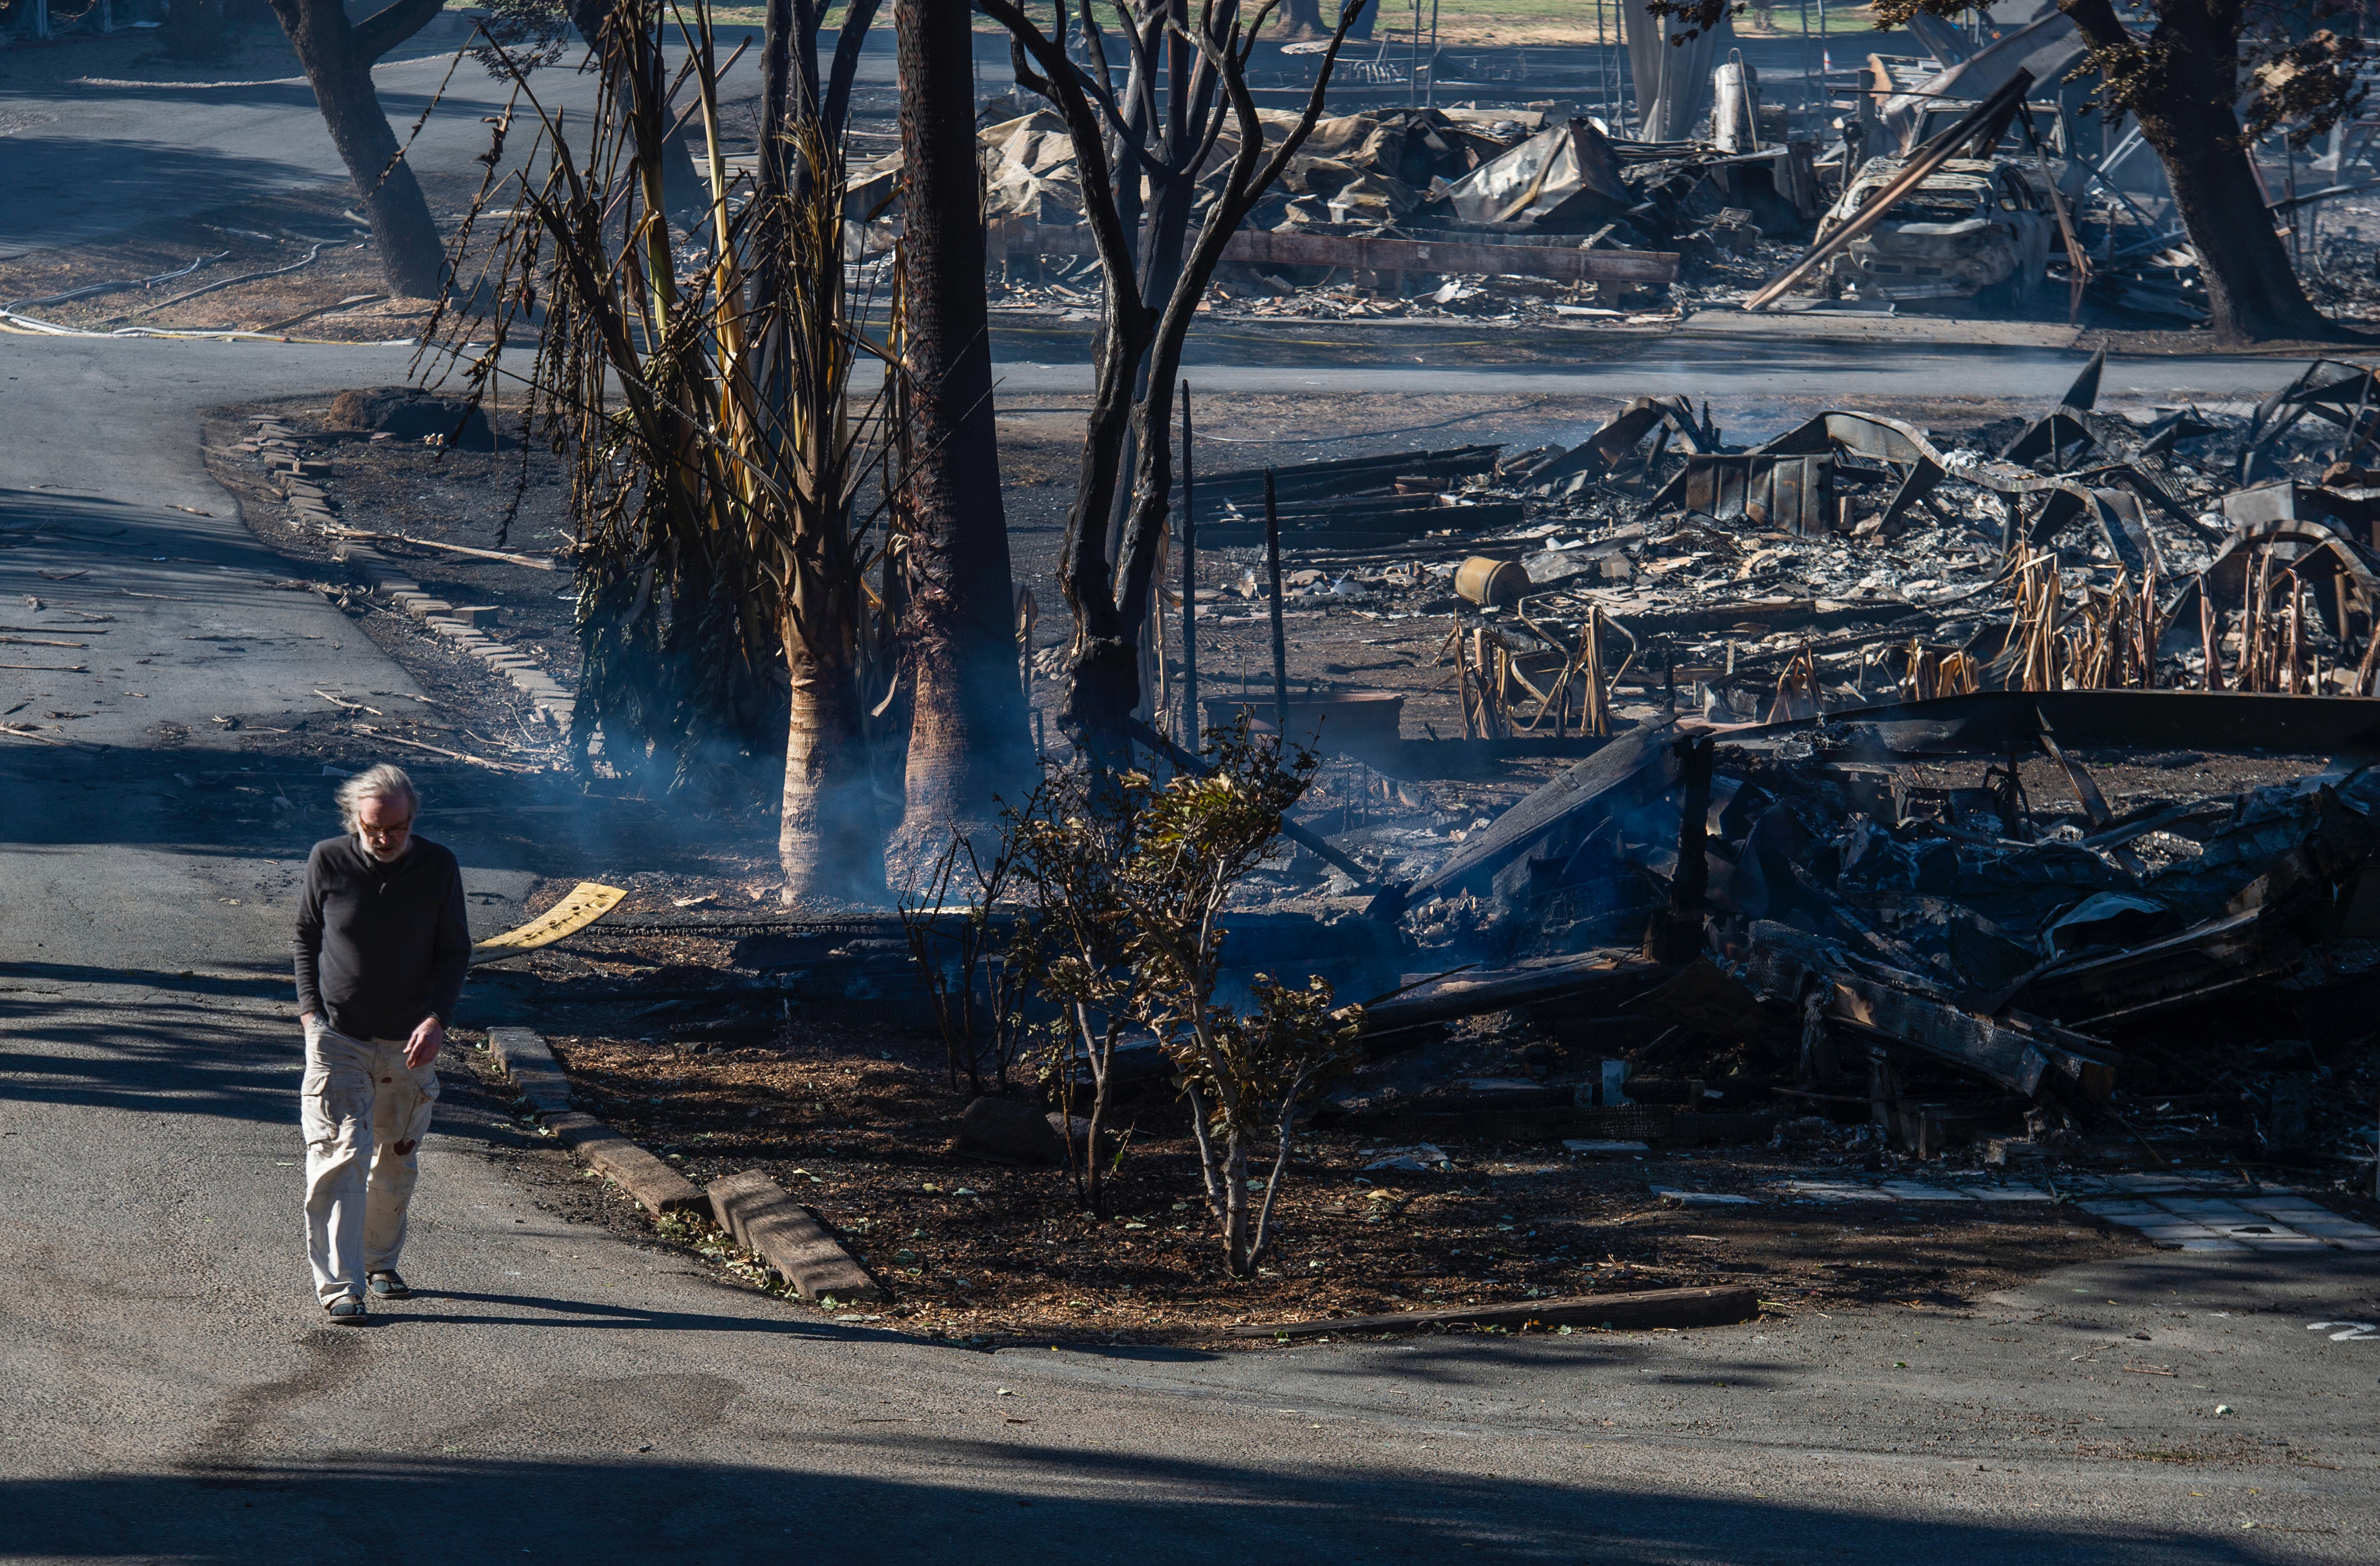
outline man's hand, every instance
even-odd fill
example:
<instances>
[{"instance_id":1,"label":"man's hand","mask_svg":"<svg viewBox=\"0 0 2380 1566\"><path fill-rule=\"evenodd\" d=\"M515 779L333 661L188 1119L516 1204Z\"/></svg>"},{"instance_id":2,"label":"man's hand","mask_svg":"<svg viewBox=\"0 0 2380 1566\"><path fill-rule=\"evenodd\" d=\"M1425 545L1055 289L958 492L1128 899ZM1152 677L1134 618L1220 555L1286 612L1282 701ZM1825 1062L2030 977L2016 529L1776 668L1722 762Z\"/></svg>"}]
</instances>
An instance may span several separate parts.
<instances>
[{"instance_id":1,"label":"man's hand","mask_svg":"<svg viewBox=\"0 0 2380 1566\"><path fill-rule=\"evenodd\" d=\"M419 1070L435 1061L442 1050L444 1038L444 1026L438 1017L431 1015L417 1026L407 1041L405 1057L408 1068Z\"/></svg>"}]
</instances>

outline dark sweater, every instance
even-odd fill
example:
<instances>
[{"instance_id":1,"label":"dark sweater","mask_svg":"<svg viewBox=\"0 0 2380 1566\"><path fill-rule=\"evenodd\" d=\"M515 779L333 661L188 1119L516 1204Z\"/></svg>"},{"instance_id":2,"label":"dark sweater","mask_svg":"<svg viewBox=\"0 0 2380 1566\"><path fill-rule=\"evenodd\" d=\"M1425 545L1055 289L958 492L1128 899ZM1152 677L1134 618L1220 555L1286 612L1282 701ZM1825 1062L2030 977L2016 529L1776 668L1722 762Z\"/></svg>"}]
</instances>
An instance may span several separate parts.
<instances>
[{"instance_id":1,"label":"dark sweater","mask_svg":"<svg viewBox=\"0 0 2380 1566\"><path fill-rule=\"evenodd\" d=\"M462 989L470 949L459 868L450 849L417 836L402 859L383 866L366 854L355 835L320 841L311 851L293 944L299 1011L322 1014L334 1030L358 1038L405 1038L429 1014L450 1022Z\"/></svg>"}]
</instances>

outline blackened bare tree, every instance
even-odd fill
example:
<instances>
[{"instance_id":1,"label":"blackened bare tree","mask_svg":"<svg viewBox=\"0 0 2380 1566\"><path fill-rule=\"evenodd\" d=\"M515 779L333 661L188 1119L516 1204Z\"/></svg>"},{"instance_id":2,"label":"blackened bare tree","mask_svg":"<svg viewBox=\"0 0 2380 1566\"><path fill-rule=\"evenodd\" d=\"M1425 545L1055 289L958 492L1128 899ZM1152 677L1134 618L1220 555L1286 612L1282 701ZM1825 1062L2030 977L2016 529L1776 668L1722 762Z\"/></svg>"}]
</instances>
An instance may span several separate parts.
<instances>
[{"instance_id":1,"label":"blackened bare tree","mask_svg":"<svg viewBox=\"0 0 2380 1566\"><path fill-rule=\"evenodd\" d=\"M1059 36L1043 30L1011 0L980 0L981 8L1009 30L1018 82L1050 101L1066 121L1104 282L1105 317L1075 496L1068 516L1058 572L1075 625L1072 694L1063 724L1100 767L1128 759L1127 722L1140 699L1139 652L1172 485L1170 424L1183 344L1226 244L1312 132L1342 43L1365 0L1346 4L1299 120L1271 143L1246 82L1246 66L1274 4L1262 0L1245 16L1235 0L1114 0L1132 63L1123 84L1113 79L1088 0L1074 18L1089 43L1087 69L1069 58ZM1230 131L1231 148L1220 179L1204 178ZM1202 194L1209 198L1193 240L1184 241ZM1146 181L1153 195L1145 212L1139 195Z\"/></svg>"},{"instance_id":2,"label":"blackened bare tree","mask_svg":"<svg viewBox=\"0 0 2380 1566\"><path fill-rule=\"evenodd\" d=\"M443 0L397 0L359 21L351 21L340 0L271 0L274 15L289 39L313 91L336 150L355 184L391 293L409 297L437 297L443 287L444 258L442 241L421 190L381 105L370 76L373 64L419 31L442 11Z\"/></svg>"}]
</instances>

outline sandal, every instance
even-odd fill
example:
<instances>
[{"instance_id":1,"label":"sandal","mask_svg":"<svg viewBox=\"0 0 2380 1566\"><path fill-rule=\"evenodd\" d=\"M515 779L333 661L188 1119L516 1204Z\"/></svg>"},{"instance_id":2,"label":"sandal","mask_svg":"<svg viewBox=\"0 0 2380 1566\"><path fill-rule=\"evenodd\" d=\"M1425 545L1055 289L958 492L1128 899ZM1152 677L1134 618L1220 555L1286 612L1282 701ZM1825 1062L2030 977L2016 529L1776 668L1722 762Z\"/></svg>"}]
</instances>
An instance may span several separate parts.
<instances>
[{"instance_id":1,"label":"sandal","mask_svg":"<svg viewBox=\"0 0 2380 1566\"><path fill-rule=\"evenodd\" d=\"M409 1298L412 1292L399 1275L393 1270L371 1273L368 1280L368 1287L372 1294L384 1299L396 1300Z\"/></svg>"},{"instance_id":2,"label":"sandal","mask_svg":"<svg viewBox=\"0 0 2380 1566\"><path fill-rule=\"evenodd\" d=\"M334 1320L352 1323L360 1323L367 1314L363 1299L351 1294L341 1296L328 1304L325 1308L329 1317Z\"/></svg>"}]
</instances>

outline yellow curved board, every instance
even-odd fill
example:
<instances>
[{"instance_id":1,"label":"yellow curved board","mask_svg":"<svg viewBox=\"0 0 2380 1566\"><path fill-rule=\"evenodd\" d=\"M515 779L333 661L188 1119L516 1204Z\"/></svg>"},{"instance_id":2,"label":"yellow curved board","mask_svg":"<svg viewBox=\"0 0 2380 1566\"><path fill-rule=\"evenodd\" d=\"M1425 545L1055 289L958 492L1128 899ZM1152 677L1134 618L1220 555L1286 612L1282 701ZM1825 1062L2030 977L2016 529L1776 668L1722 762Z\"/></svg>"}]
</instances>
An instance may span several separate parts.
<instances>
[{"instance_id":1,"label":"yellow curved board","mask_svg":"<svg viewBox=\"0 0 2380 1566\"><path fill-rule=\"evenodd\" d=\"M616 905L625 896L625 890L583 881L543 914L527 923L474 945L471 960L474 965L540 948L587 927Z\"/></svg>"}]
</instances>

